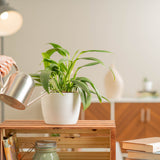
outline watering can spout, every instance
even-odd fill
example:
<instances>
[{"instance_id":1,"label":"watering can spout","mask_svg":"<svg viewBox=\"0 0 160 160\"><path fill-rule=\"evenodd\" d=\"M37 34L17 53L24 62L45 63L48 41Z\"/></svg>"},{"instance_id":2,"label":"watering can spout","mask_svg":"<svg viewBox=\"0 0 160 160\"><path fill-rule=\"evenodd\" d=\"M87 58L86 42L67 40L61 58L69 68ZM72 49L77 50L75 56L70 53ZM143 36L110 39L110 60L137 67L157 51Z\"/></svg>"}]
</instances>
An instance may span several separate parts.
<instances>
[{"instance_id":1,"label":"watering can spout","mask_svg":"<svg viewBox=\"0 0 160 160\"><path fill-rule=\"evenodd\" d=\"M44 92L42 94L28 103L27 106L28 107L39 100L39 99L47 94L48 93Z\"/></svg>"},{"instance_id":2,"label":"watering can spout","mask_svg":"<svg viewBox=\"0 0 160 160\"><path fill-rule=\"evenodd\" d=\"M44 93L40 96L28 103L29 100L31 96L35 86L34 81L31 77L31 76L26 74L22 72L16 71L16 72L9 76L7 80L4 85L3 84L2 78L0 74L1 85L4 87L1 88L0 93L0 100L12 107L20 110L24 110L25 109L30 105L37 101L43 96L47 93Z\"/></svg>"}]
</instances>

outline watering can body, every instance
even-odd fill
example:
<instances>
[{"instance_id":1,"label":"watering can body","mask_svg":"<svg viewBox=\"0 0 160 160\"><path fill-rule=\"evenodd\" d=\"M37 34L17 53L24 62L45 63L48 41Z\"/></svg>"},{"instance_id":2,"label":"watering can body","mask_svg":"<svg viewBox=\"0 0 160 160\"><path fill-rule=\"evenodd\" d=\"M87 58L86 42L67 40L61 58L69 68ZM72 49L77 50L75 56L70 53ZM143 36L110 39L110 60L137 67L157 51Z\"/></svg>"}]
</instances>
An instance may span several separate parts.
<instances>
[{"instance_id":1,"label":"watering can body","mask_svg":"<svg viewBox=\"0 0 160 160\"><path fill-rule=\"evenodd\" d=\"M43 95L40 96L33 100L32 102L28 103L29 100L31 96L35 86L34 80L32 79L30 75L18 71L18 67L17 66L15 67L17 71L9 76L7 80L6 80L4 84L1 88L0 93L0 100L12 107L20 110L24 110L25 109L30 105L42 97ZM1 78L1 84L3 84L2 77Z\"/></svg>"},{"instance_id":2,"label":"watering can body","mask_svg":"<svg viewBox=\"0 0 160 160\"><path fill-rule=\"evenodd\" d=\"M28 75L22 72L16 71L16 72L9 76L3 87L1 88L0 93L0 100L1 100L5 103L17 109L24 110L26 107L32 93L34 89L34 82L32 78Z\"/></svg>"}]
</instances>

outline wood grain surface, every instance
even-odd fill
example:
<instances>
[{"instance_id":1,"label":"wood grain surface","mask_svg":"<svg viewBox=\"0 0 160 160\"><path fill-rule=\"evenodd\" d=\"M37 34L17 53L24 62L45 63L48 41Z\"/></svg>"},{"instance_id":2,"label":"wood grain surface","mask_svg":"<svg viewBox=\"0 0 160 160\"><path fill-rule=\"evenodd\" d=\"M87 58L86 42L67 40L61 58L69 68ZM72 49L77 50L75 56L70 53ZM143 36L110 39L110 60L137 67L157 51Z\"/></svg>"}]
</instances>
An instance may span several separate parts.
<instances>
[{"instance_id":1,"label":"wood grain surface","mask_svg":"<svg viewBox=\"0 0 160 160\"><path fill-rule=\"evenodd\" d=\"M109 120L110 118L110 104L108 103L98 103L94 102L94 104L93 102L87 110L86 109L84 114L85 120Z\"/></svg>"},{"instance_id":2,"label":"wood grain surface","mask_svg":"<svg viewBox=\"0 0 160 160\"><path fill-rule=\"evenodd\" d=\"M48 129L55 128L59 128L63 129L63 128L67 129L71 129L76 128L76 129L81 128L102 128L102 129L107 127L108 128L115 128L115 121L109 120L79 120L77 124L71 125L53 125L45 124L44 121L40 120L39 121L27 120L10 120L8 121L3 122L5 123L0 124L0 128L7 129L25 129L44 129L42 128Z\"/></svg>"},{"instance_id":3,"label":"wood grain surface","mask_svg":"<svg viewBox=\"0 0 160 160\"><path fill-rule=\"evenodd\" d=\"M22 121L14 120L9 120L11 121L6 121L0 125L0 130L2 135L1 140L2 142L2 137L7 135L11 132L16 133L18 145L22 155L24 155L23 160L32 160L34 152L29 153L23 151L34 147L36 141L41 140L53 140L57 142L57 151L59 156L61 160L115 160L116 149L116 129L115 122L110 120L79 120L77 124L73 125L49 125L44 123L44 121L32 121L20 120ZM53 136L53 134L58 134L57 136ZM3 157L0 159L3 160ZM1 152L2 154L2 147Z\"/></svg>"}]
</instances>

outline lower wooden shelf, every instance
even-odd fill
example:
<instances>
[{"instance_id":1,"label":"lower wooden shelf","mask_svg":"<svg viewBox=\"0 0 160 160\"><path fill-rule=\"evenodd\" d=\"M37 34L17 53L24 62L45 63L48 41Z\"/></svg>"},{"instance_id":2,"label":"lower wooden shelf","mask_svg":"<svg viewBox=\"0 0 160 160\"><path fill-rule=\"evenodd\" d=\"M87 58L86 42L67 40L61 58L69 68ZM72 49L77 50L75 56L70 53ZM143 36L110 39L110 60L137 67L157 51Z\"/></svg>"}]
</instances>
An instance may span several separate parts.
<instances>
[{"instance_id":1,"label":"lower wooden shelf","mask_svg":"<svg viewBox=\"0 0 160 160\"><path fill-rule=\"evenodd\" d=\"M73 125L48 125L41 121L17 121L13 120L11 121L6 121L0 125L1 141L1 160L3 160L2 138L12 132L16 133L20 151L24 156L23 160L31 160L34 152L26 153L26 149L33 148L36 141L39 140L55 140L57 143L57 150L61 160L91 160L89 159L96 160L115 160L116 148L115 140L116 136L116 131L115 122L110 120L79 120L77 124ZM53 134L58 134L57 136L53 136Z\"/></svg>"}]
</instances>

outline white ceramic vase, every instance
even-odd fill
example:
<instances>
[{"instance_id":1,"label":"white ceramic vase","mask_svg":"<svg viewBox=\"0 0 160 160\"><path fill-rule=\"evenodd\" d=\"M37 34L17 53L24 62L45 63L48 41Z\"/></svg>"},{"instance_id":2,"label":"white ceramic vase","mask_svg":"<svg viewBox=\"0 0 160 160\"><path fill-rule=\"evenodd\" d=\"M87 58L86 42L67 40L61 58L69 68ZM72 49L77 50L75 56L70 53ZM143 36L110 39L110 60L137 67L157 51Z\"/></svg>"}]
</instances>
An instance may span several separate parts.
<instances>
[{"instance_id":1,"label":"white ceramic vase","mask_svg":"<svg viewBox=\"0 0 160 160\"><path fill-rule=\"evenodd\" d=\"M114 81L114 77L110 69L109 71L108 71L106 75L105 80L106 94L107 98L112 99L120 99L122 96L123 91L124 87L123 79L122 78L114 66L113 64L111 67L111 68L115 76L115 80Z\"/></svg>"},{"instance_id":2,"label":"white ceramic vase","mask_svg":"<svg viewBox=\"0 0 160 160\"><path fill-rule=\"evenodd\" d=\"M63 95L62 95L58 93L51 93L53 94L48 94L45 96L41 98L41 102L42 112L45 123L50 124L58 124L62 125L69 124L76 124L78 120L80 111L81 101L80 95L77 93L63 93Z\"/></svg>"}]
</instances>

